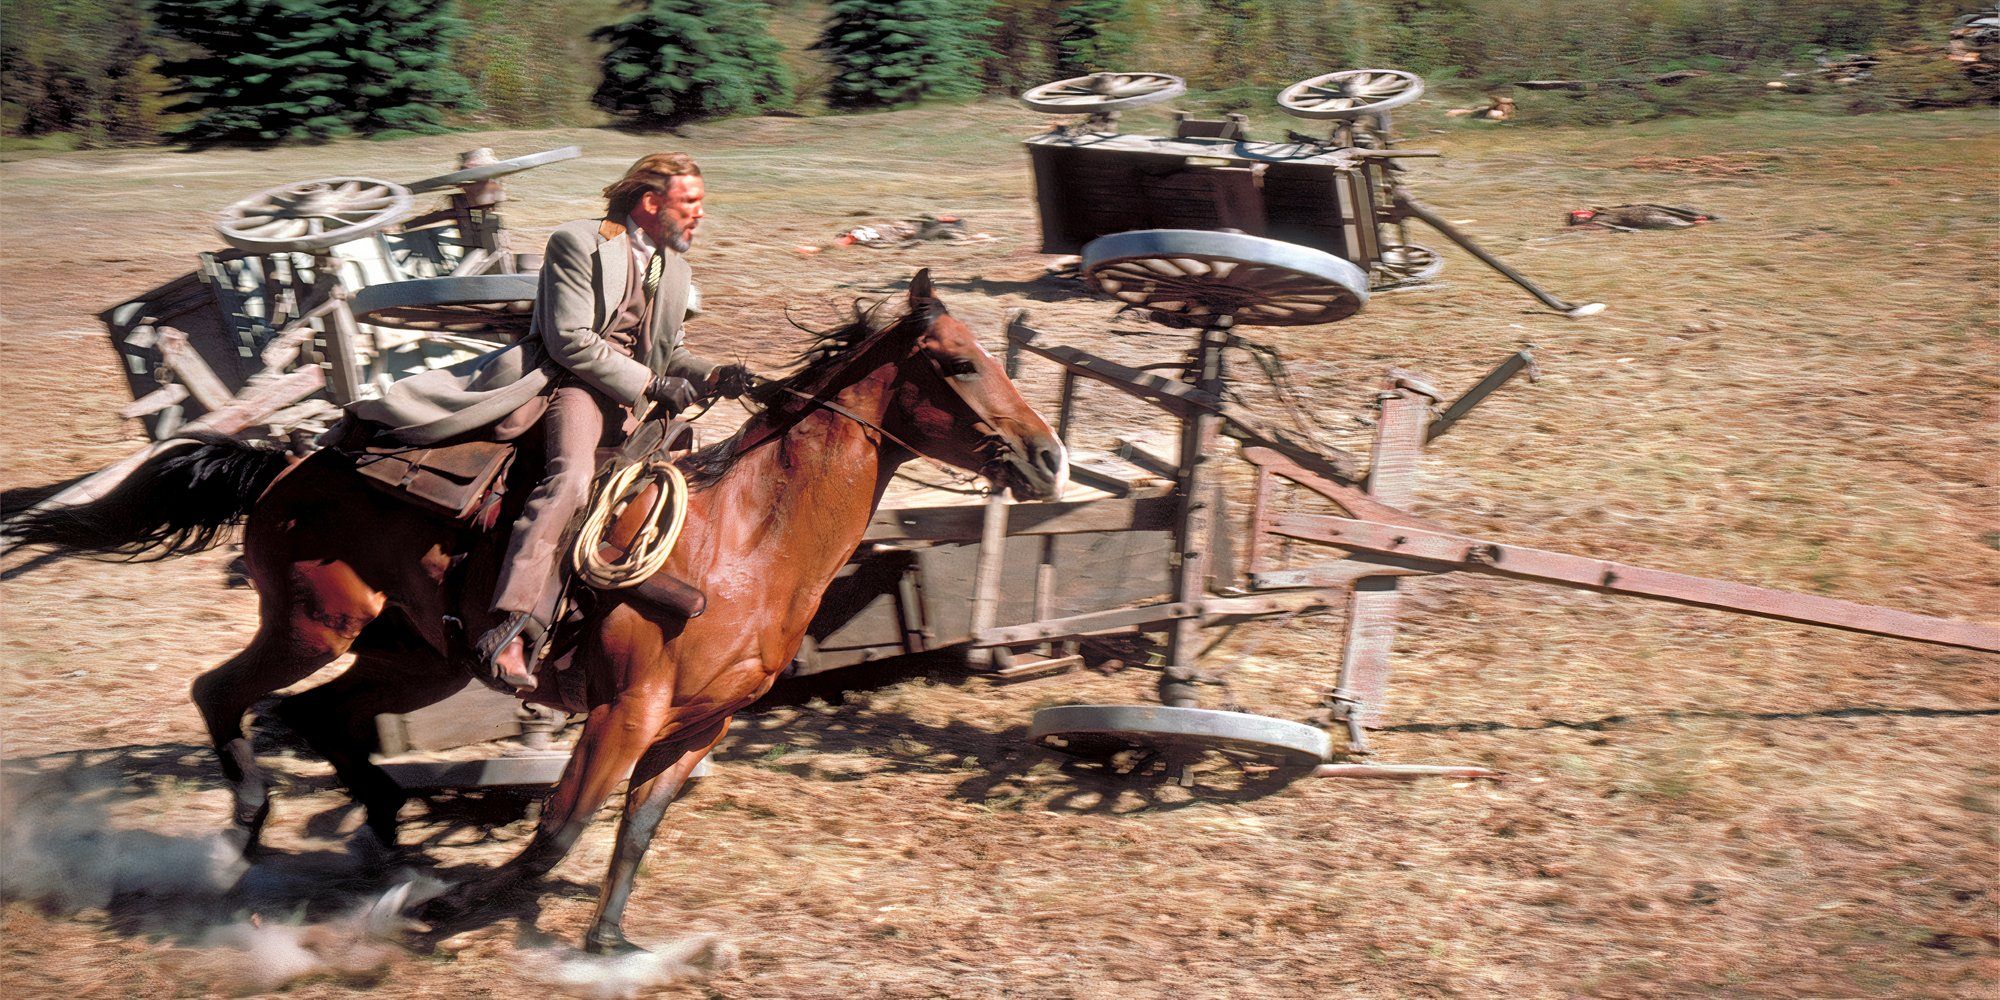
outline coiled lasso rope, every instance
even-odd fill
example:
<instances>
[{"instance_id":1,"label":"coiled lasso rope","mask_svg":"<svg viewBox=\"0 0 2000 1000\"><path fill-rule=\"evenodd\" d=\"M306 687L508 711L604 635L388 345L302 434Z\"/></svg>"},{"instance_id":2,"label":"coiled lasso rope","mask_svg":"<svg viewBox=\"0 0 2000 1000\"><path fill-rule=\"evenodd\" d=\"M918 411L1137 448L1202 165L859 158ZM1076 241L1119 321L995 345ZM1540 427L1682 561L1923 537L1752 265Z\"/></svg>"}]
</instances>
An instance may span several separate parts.
<instances>
[{"instance_id":1,"label":"coiled lasso rope","mask_svg":"<svg viewBox=\"0 0 2000 1000\"><path fill-rule=\"evenodd\" d=\"M572 551L572 564L578 576L592 587L602 590L628 588L640 584L664 567L682 530L687 514L688 486L680 470L670 462L654 459L635 462L614 471L594 494ZM601 553L608 532L628 503L655 477L664 494L654 502L652 515L620 559L606 560Z\"/></svg>"}]
</instances>

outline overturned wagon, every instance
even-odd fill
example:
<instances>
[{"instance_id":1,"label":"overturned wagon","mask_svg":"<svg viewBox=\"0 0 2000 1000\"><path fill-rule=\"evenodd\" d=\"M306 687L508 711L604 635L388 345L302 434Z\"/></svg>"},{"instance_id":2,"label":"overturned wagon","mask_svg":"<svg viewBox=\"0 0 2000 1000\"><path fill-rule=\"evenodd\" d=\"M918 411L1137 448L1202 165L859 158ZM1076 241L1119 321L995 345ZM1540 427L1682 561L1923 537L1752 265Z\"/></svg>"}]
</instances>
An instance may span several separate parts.
<instances>
[{"instance_id":1,"label":"overturned wagon","mask_svg":"<svg viewBox=\"0 0 2000 1000\"><path fill-rule=\"evenodd\" d=\"M1392 126L1392 112L1422 97L1424 82L1414 74L1391 68L1335 71L1297 82L1276 95L1285 114L1330 126L1325 136L1289 132L1283 141L1253 140L1245 115L1209 121L1176 111L1173 136L1126 133L1117 126L1123 111L1167 103L1186 90L1180 78L1160 73L1100 73L1043 85L1021 95L1024 105L1046 114L1086 116L1025 140L1034 176L1044 253L1077 254L1093 239L1128 231L1170 229L1239 232L1316 249L1361 267L1375 291L1416 285L1435 277L1444 263L1435 251L1411 240L1409 221L1423 222L1549 307L1576 318L1602 311L1602 303L1571 303L1551 294L1496 257L1415 198L1404 184L1404 160L1440 155L1403 147Z\"/></svg>"}]
</instances>

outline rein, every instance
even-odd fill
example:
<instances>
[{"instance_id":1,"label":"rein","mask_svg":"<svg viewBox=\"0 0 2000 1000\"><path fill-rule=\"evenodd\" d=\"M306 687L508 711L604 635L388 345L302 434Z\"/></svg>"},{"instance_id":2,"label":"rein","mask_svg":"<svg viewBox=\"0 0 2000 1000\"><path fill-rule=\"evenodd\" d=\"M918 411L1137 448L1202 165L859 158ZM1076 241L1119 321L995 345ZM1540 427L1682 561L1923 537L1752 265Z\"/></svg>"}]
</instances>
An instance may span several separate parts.
<instances>
[{"instance_id":1,"label":"rein","mask_svg":"<svg viewBox=\"0 0 2000 1000\"><path fill-rule=\"evenodd\" d=\"M982 477L965 473L916 447L879 424L833 401L784 385L780 381L751 373L753 382L773 387L811 404L813 408L824 409L850 420L936 467L943 474L952 481L963 484L974 484L980 482ZM734 452L739 456L781 437L783 432L774 426L765 436L755 441L738 445ZM976 418L982 427L990 427L979 412L946 379L945 383ZM989 430L988 437L995 438Z\"/></svg>"},{"instance_id":2,"label":"rein","mask_svg":"<svg viewBox=\"0 0 2000 1000\"><path fill-rule=\"evenodd\" d=\"M865 428L873 431L919 458L930 463L949 478L960 483L977 483L980 477L965 473L930 455L910 444L880 425L831 400L825 400L789 387L781 387L788 393L814 403L819 407L851 420Z\"/></svg>"}]
</instances>

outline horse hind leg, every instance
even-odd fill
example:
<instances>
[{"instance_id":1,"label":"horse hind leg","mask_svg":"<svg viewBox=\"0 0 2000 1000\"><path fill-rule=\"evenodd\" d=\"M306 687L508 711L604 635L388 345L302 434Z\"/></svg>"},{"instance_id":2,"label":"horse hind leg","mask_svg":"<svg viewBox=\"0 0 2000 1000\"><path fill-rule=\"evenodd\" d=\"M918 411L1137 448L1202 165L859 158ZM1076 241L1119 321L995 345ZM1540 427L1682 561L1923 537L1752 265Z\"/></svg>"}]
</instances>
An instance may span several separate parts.
<instances>
[{"instance_id":1,"label":"horse hind leg","mask_svg":"<svg viewBox=\"0 0 2000 1000\"><path fill-rule=\"evenodd\" d=\"M248 648L194 680L190 694L206 725L234 799L232 818L246 835L245 851L254 849L269 812L269 779L257 762L242 727L243 715L262 696L307 677L343 654L365 625L383 610L383 596L362 583L349 567L339 563L296 563L281 585L261 593L260 626Z\"/></svg>"},{"instance_id":2,"label":"horse hind leg","mask_svg":"<svg viewBox=\"0 0 2000 1000\"><path fill-rule=\"evenodd\" d=\"M327 683L282 700L277 707L277 716L335 768L336 775L365 813L366 825L384 847L395 848L398 812L409 796L393 778L369 758L380 745L374 718L379 715L407 713L448 698L469 684L469 678L428 646L401 615L393 613L374 621L356 644L356 660L343 674Z\"/></svg>"}]
</instances>

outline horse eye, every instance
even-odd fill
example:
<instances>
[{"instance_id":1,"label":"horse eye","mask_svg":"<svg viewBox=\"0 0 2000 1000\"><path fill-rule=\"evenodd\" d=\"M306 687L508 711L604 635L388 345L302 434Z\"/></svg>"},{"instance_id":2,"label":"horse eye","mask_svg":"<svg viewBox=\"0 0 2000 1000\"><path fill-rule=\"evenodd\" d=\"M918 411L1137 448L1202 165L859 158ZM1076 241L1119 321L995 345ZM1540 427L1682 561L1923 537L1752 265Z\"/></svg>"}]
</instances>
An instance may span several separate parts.
<instances>
[{"instance_id":1,"label":"horse eye","mask_svg":"<svg viewBox=\"0 0 2000 1000\"><path fill-rule=\"evenodd\" d=\"M976 376L978 372L978 365L972 359L955 357L945 359L942 366L945 373L953 377L964 378Z\"/></svg>"}]
</instances>

